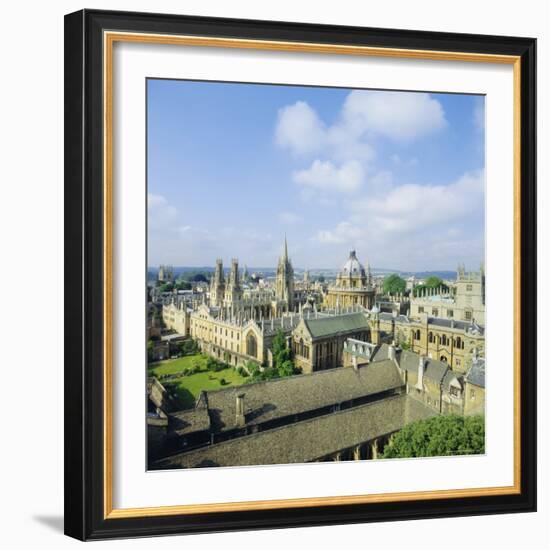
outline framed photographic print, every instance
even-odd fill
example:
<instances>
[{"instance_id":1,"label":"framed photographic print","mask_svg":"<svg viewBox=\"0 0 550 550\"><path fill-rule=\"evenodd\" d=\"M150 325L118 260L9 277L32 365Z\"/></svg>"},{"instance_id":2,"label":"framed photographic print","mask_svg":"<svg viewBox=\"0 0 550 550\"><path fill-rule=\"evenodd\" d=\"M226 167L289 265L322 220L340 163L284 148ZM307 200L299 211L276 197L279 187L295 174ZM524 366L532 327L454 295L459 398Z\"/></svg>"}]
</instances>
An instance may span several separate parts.
<instances>
[{"instance_id":1,"label":"framed photographic print","mask_svg":"<svg viewBox=\"0 0 550 550\"><path fill-rule=\"evenodd\" d=\"M536 508L536 380L535 39L86 10L65 16L65 220L66 226L65 533L82 540L530 511Z\"/></svg>"}]
</instances>

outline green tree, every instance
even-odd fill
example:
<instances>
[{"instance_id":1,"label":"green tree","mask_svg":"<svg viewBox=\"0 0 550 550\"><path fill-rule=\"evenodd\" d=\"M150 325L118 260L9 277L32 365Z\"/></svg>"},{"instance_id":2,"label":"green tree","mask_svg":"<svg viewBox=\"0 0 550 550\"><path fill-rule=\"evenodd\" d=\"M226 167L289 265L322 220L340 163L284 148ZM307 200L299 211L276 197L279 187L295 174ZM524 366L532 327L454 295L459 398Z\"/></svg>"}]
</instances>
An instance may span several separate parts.
<instances>
[{"instance_id":1,"label":"green tree","mask_svg":"<svg viewBox=\"0 0 550 550\"><path fill-rule=\"evenodd\" d=\"M192 286L190 282L183 280L179 280L175 283L174 288L177 290L191 290Z\"/></svg>"},{"instance_id":2,"label":"green tree","mask_svg":"<svg viewBox=\"0 0 550 550\"><path fill-rule=\"evenodd\" d=\"M383 284L383 290L385 294L393 295L405 292L406 286L406 281L397 274L392 274L384 278Z\"/></svg>"},{"instance_id":3,"label":"green tree","mask_svg":"<svg viewBox=\"0 0 550 550\"><path fill-rule=\"evenodd\" d=\"M148 360L150 363L153 359L153 354L154 344L153 340L149 339L147 342L147 354Z\"/></svg>"},{"instance_id":4,"label":"green tree","mask_svg":"<svg viewBox=\"0 0 550 550\"><path fill-rule=\"evenodd\" d=\"M293 362L289 360L287 360L279 366L277 370L278 370L279 376L283 377L288 376L294 375L296 371Z\"/></svg>"},{"instance_id":5,"label":"green tree","mask_svg":"<svg viewBox=\"0 0 550 550\"><path fill-rule=\"evenodd\" d=\"M424 285L428 288L438 288L442 286L446 286L441 278L440 278L436 276L429 276L425 281Z\"/></svg>"},{"instance_id":6,"label":"green tree","mask_svg":"<svg viewBox=\"0 0 550 550\"><path fill-rule=\"evenodd\" d=\"M277 368L285 362L291 360L291 352L287 345L286 338L283 331L279 329L274 337L272 346L273 358L274 367Z\"/></svg>"},{"instance_id":7,"label":"green tree","mask_svg":"<svg viewBox=\"0 0 550 550\"><path fill-rule=\"evenodd\" d=\"M424 284L418 285L414 289L414 295L417 296L425 290L428 289L437 289L441 288L441 290L446 291L450 288L444 283L442 279L436 276L430 276L425 280Z\"/></svg>"},{"instance_id":8,"label":"green tree","mask_svg":"<svg viewBox=\"0 0 550 550\"><path fill-rule=\"evenodd\" d=\"M161 284L159 287L160 292L170 292L172 291L174 287L173 283L169 282L168 282Z\"/></svg>"},{"instance_id":9,"label":"green tree","mask_svg":"<svg viewBox=\"0 0 550 550\"><path fill-rule=\"evenodd\" d=\"M485 424L483 416L476 416L466 417L455 415L440 415L408 424L392 437L390 442L384 449L382 458L399 458L422 457L477 454L483 454L485 450Z\"/></svg>"}]
</instances>

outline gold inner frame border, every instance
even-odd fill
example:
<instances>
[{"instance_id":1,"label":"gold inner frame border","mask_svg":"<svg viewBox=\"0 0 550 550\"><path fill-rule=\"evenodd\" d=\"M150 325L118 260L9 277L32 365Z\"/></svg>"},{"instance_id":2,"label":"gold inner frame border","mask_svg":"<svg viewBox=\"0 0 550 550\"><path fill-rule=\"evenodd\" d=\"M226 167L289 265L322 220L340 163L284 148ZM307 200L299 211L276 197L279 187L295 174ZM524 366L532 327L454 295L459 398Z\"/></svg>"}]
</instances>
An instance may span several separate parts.
<instances>
[{"instance_id":1,"label":"gold inner frame border","mask_svg":"<svg viewBox=\"0 0 550 550\"><path fill-rule=\"evenodd\" d=\"M104 519L168 516L203 513L226 512L376 503L521 494L521 425L520 421L521 333L521 280L521 232L521 64L519 56L458 52L310 43L194 36L105 31L103 37L103 68L104 174L103 179L104 201L104 375ZM113 47L116 42L247 49L309 53L453 61L483 63L509 64L513 66L514 128L514 319L514 470L514 484L510 486L356 495L233 502L115 509L113 505L113 455L112 436L113 392L112 385L113 363L112 359L113 229L113 151L112 147L113 121Z\"/></svg>"}]
</instances>

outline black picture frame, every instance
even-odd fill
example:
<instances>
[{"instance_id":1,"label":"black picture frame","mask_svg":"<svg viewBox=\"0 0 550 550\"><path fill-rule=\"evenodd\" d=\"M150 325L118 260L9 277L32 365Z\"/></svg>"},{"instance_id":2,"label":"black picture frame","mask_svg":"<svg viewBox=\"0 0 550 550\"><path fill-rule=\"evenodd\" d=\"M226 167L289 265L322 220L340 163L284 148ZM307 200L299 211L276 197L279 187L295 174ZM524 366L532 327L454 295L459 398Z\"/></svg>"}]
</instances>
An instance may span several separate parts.
<instances>
[{"instance_id":1,"label":"black picture frame","mask_svg":"<svg viewBox=\"0 0 550 550\"><path fill-rule=\"evenodd\" d=\"M260 21L143 13L84 10L65 16L65 389L65 533L80 540L307 526L536 511L536 334L537 330L536 239L536 39L525 38ZM518 494L304 507L145 517L105 518L104 461L104 276L103 148L104 144L103 109L103 34L105 30L147 33L265 40L448 52L462 52L519 56L521 69L520 246L520 282L521 375L519 383L521 438L521 490Z\"/></svg>"}]
</instances>

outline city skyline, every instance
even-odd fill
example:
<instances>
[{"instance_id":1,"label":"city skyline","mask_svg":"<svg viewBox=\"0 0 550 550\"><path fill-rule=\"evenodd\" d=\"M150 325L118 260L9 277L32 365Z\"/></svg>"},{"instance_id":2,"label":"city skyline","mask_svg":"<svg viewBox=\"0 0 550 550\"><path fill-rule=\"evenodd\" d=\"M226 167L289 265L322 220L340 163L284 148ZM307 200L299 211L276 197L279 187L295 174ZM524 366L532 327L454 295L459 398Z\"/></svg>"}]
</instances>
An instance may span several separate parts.
<instances>
[{"instance_id":1,"label":"city skyline","mask_svg":"<svg viewBox=\"0 0 550 550\"><path fill-rule=\"evenodd\" d=\"M275 266L286 233L293 265L303 269L338 269L350 249L355 249L362 261L376 268L405 271L454 270L459 262L475 268L484 260L484 100L481 96L242 84L228 84L165 80L148 80L148 265L211 266L217 257L237 259L250 267Z\"/></svg>"}]
</instances>

